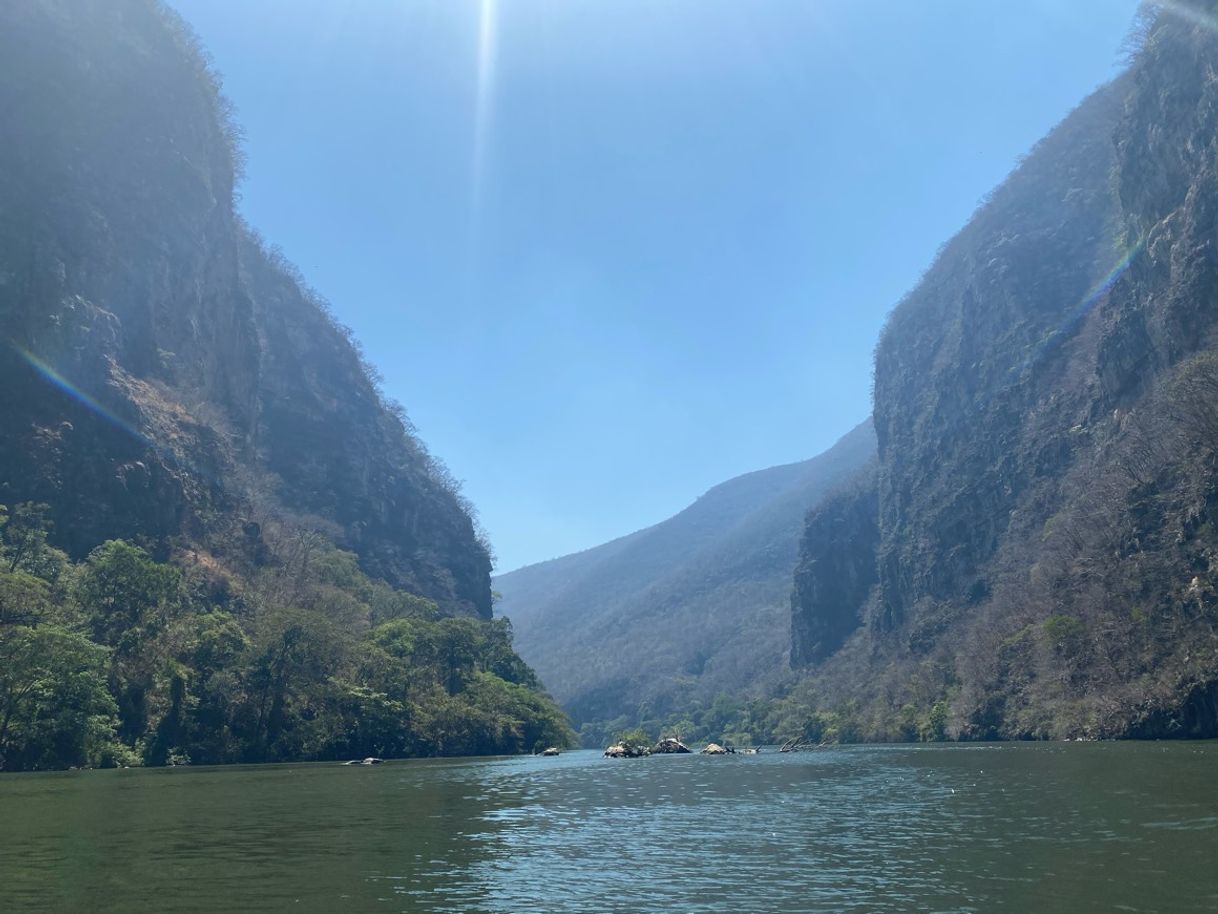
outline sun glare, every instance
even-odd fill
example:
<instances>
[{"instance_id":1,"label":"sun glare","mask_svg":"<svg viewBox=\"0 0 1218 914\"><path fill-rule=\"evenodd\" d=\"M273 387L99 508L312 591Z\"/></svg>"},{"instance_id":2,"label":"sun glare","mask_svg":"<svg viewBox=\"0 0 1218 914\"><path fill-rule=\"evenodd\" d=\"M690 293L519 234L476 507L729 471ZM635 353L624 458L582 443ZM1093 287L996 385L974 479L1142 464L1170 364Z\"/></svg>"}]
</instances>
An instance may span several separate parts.
<instances>
[{"instance_id":1,"label":"sun glare","mask_svg":"<svg viewBox=\"0 0 1218 914\"><path fill-rule=\"evenodd\" d=\"M493 106L498 13L496 0L480 0L479 25L474 137L473 178L473 196L475 208L480 204L486 168L486 160Z\"/></svg>"}]
</instances>

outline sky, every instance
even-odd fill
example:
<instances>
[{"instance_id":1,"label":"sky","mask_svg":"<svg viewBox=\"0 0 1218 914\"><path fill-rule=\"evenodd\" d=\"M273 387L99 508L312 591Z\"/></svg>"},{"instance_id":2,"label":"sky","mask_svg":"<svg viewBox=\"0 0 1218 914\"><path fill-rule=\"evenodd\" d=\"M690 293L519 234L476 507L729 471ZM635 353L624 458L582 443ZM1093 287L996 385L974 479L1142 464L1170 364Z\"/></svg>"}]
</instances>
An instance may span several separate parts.
<instances>
[{"instance_id":1,"label":"sky","mask_svg":"<svg viewBox=\"0 0 1218 914\"><path fill-rule=\"evenodd\" d=\"M729 477L818 455L870 413L871 355L886 316L984 197L1049 129L1119 68L1136 0L378 0L171 0L208 47L246 134L247 171L239 207L251 223L300 267L383 374L386 394L403 403L427 445L465 485L504 571L590 547L665 519Z\"/></svg>"}]
</instances>

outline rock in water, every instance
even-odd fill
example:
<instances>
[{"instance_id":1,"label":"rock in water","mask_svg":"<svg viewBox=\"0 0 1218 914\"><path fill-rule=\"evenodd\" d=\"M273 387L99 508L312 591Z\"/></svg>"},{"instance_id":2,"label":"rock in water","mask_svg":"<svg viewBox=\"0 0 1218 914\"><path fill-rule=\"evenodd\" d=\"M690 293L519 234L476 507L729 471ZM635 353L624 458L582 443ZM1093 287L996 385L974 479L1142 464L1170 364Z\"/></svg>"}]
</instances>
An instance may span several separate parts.
<instances>
[{"instance_id":1,"label":"rock in water","mask_svg":"<svg viewBox=\"0 0 1218 914\"><path fill-rule=\"evenodd\" d=\"M630 744L622 744L618 743L609 747L604 751L604 757L615 758L637 758L646 756L651 754L651 750L644 746L638 746Z\"/></svg>"},{"instance_id":2,"label":"rock in water","mask_svg":"<svg viewBox=\"0 0 1218 914\"><path fill-rule=\"evenodd\" d=\"M691 753L692 750L675 738L663 738L651 750L653 754L670 754Z\"/></svg>"}]
</instances>

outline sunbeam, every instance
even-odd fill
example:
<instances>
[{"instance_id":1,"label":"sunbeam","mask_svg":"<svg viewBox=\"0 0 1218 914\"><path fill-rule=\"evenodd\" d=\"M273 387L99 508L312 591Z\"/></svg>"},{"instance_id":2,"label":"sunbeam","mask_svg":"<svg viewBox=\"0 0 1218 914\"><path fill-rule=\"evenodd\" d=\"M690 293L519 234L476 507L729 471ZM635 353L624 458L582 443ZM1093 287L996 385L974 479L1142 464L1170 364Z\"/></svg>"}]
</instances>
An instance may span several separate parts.
<instances>
[{"instance_id":1,"label":"sunbeam","mask_svg":"<svg viewBox=\"0 0 1218 914\"><path fill-rule=\"evenodd\" d=\"M475 108L473 171L472 180L473 203L476 210L480 206L485 178L487 152L493 109L498 16L497 0L480 0L477 72L477 84Z\"/></svg>"}]
</instances>

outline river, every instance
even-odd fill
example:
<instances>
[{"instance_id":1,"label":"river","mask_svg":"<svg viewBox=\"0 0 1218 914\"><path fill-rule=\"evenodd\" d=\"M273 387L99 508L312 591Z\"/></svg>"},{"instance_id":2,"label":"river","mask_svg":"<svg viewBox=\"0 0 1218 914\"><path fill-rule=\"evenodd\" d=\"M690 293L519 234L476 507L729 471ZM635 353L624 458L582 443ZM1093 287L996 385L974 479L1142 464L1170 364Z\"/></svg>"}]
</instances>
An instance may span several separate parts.
<instances>
[{"instance_id":1,"label":"river","mask_svg":"<svg viewBox=\"0 0 1218 914\"><path fill-rule=\"evenodd\" d=\"M801 754L608 760L588 751L551 758L409 761L364 768L322 764L49 773L0 776L0 911L106 914L212 912L323 914L358 912L733 912L1181 912L1218 910L1218 743L1106 743L969 746L844 747Z\"/></svg>"}]
</instances>

